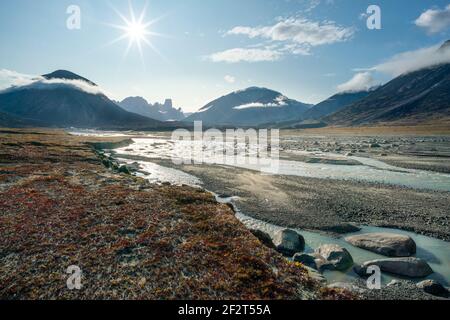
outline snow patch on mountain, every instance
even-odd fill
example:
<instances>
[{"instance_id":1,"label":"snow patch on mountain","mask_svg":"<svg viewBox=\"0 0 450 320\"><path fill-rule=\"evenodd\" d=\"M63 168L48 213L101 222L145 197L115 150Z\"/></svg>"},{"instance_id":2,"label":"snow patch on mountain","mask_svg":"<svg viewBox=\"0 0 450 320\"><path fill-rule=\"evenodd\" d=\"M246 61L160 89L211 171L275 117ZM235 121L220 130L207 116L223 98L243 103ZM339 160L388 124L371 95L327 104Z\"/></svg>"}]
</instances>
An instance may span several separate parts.
<instances>
[{"instance_id":1,"label":"snow patch on mountain","mask_svg":"<svg viewBox=\"0 0 450 320\"><path fill-rule=\"evenodd\" d=\"M276 107L280 107L287 106L287 102L288 98L282 95L279 95L273 102L264 104L256 102L249 103L233 107L233 109L238 110L240 110L252 108L261 108Z\"/></svg>"}]
</instances>

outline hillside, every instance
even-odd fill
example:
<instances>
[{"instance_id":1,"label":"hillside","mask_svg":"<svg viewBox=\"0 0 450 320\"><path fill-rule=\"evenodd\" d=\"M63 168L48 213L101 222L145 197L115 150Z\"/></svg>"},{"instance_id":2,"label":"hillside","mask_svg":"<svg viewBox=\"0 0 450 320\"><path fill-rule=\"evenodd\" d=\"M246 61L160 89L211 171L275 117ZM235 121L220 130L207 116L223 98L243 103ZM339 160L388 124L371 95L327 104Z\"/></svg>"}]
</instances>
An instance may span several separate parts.
<instances>
[{"instance_id":1,"label":"hillside","mask_svg":"<svg viewBox=\"0 0 450 320\"><path fill-rule=\"evenodd\" d=\"M359 92L346 92L338 93L327 99L319 103L304 113L301 117L305 120L315 119L316 120L336 112L349 105L364 98L369 95L372 91L361 91Z\"/></svg>"}]
</instances>

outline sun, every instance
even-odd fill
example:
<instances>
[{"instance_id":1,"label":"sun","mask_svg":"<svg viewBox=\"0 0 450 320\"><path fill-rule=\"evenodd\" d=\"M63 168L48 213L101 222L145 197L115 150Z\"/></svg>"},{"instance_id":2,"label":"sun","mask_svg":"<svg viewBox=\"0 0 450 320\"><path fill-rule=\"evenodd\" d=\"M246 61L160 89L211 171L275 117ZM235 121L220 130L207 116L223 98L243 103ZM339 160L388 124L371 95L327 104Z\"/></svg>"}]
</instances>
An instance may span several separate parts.
<instances>
[{"instance_id":1,"label":"sun","mask_svg":"<svg viewBox=\"0 0 450 320\"><path fill-rule=\"evenodd\" d=\"M128 18L114 7L112 7L121 19L123 23L122 25L118 25L110 24L110 26L122 31L122 35L117 38L110 43L111 44L128 39L128 45L124 55L127 56L132 47L137 47L144 65L143 45L145 45L149 47L160 56L165 59L154 46L151 41L151 37L162 36L164 35L150 31L150 28L153 24L160 20L162 17L149 21L145 21L148 5L146 4L139 16L136 16L130 0L129 2L129 11L130 17Z\"/></svg>"},{"instance_id":2,"label":"sun","mask_svg":"<svg viewBox=\"0 0 450 320\"><path fill-rule=\"evenodd\" d=\"M136 42L145 41L145 38L149 33L146 29L145 25L139 22L133 22L129 23L125 28L125 30L126 34L131 41Z\"/></svg>"}]
</instances>

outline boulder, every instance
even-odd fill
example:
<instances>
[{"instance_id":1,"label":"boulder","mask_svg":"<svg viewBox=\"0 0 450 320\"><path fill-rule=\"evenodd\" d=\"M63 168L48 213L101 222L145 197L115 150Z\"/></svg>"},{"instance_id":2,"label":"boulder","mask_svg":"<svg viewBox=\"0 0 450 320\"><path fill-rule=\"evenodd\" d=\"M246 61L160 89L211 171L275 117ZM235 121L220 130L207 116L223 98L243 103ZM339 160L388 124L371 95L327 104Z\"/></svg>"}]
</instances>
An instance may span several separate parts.
<instances>
[{"instance_id":1,"label":"boulder","mask_svg":"<svg viewBox=\"0 0 450 320\"><path fill-rule=\"evenodd\" d=\"M425 277L433 273L433 271L426 261L418 258L409 257L407 258L401 258L381 259L369 261L366 262L360 266L355 267L354 271L358 274L363 277L367 276L367 268L372 265L379 266L382 272L386 272L403 276L414 278L418 278Z\"/></svg>"},{"instance_id":2,"label":"boulder","mask_svg":"<svg viewBox=\"0 0 450 320\"><path fill-rule=\"evenodd\" d=\"M308 254L300 253L296 253L293 258L294 261L303 264L303 265L314 269L318 269L317 266L316 261L316 257L312 255Z\"/></svg>"},{"instance_id":3,"label":"boulder","mask_svg":"<svg viewBox=\"0 0 450 320\"><path fill-rule=\"evenodd\" d=\"M404 235L388 233L372 233L368 234L363 234L352 236L345 238L346 241L355 246L364 249L383 255L391 257L408 257L416 253L416 244L412 238L408 236Z\"/></svg>"},{"instance_id":4,"label":"boulder","mask_svg":"<svg viewBox=\"0 0 450 320\"><path fill-rule=\"evenodd\" d=\"M276 248L270 236L270 235L263 231L256 229L251 229L250 231L255 237L259 239L261 243L268 247L272 249L276 249Z\"/></svg>"},{"instance_id":5,"label":"boulder","mask_svg":"<svg viewBox=\"0 0 450 320\"><path fill-rule=\"evenodd\" d=\"M315 253L324 259L327 263L323 263L318 267L321 269L330 269L334 270L345 271L353 265L353 261L352 257L348 251L344 248L338 245L334 244L325 244L316 249Z\"/></svg>"},{"instance_id":6,"label":"boulder","mask_svg":"<svg viewBox=\"0 0 450 320\"><path fill-rule=\"evenodd\" d=\"M119 173L123 173L128 175L132 174L131 173L127 166L125 165L123 165L119 167L118 171Z\"/></svg>"},{"instance_id":7,"label":"boulder","mask_svg":"<svg viewBox=\"0 0 450 320\"><path fill-rule=\"evenodd\" d=\"M278 251L284 255L291 257L296 253L303 251L305 246L305 241L303 237L299 234L293 230L289 229L285 229L277 232L273 238L273 242L276 247L277 251Z\"/></svg>"},{"instance_id":8,"label":"boulder","mask_svg":"<svg viewBox=\"0 0 450 320\"><path fill-rule=\"evenodd\" d=\"M445 298L449 297L449 292L443 285L438 282L434 280L424 280L424 281L417 283L416 286L420 289L424 290L425 292L435 296L443 297Z\"/></svg>"}]
</instances>

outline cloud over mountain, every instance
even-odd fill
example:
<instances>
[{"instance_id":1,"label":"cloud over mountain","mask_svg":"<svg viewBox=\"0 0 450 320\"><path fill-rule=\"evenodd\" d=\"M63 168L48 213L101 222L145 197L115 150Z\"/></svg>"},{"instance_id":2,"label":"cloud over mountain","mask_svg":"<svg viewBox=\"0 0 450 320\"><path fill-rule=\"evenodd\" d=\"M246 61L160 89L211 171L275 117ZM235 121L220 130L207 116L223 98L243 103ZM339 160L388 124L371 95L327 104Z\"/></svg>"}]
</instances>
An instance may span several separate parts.
<instances>
[{"instance_id":1,"label":"cloud over mountain","mask_svg":"<svg viewBox=\"0 0 450 320\"><path fill-rule=\"evenodd\" d=\"M375 80L370 72L362 72L356 74L348 81L342 84L338 85L337 89L338 87L339 92L355 92L368 91L379 84Z\"/></svg>"},{"instance_id":2,"label":"cloud over mountain","mask_svg":"<svg viewBox=\"0 0 450 320\"><path fill-rule=\"evenodd\" d=\"M441 44L412 51L404 52L394 56L384 62L381 63L372 68L373 70L395 76L419 70L425 68L430 67L444 63L450 63L450 51L448 48L440 50Z\"/></svg>"},{"instance_id":3,"label":"cloud over mountain","mask_svg":"<svg viewBox=\"0 0 450 320\"><path fill-rule=\"evenodd\" d=\"M36 76L24 74L5 69L0 69L0 93L4 93L13 91L31 89L45 90L68 87L92 94L105 94L105 92L99 87L85 81L76 79L48 79L42 76Z\"/></svg>"},{"instance_id":4,"label":"cloud over mountain","mask_svg":"<svg viewBox=\"0 0 450 320\"><path fill-rule=\"evenodd\" d=\"M442 64L450 63L450 46L447 41L444 45L438 44L433 46L405 52L395 55L381 63L369 68L358 68L353 70L357 72L349 81L338 86L338 90L343 92L362 91L378 85L374 79L374 74L379 73L387 75L393 78L410 73Z\"/></svg>"}]
</instances>

